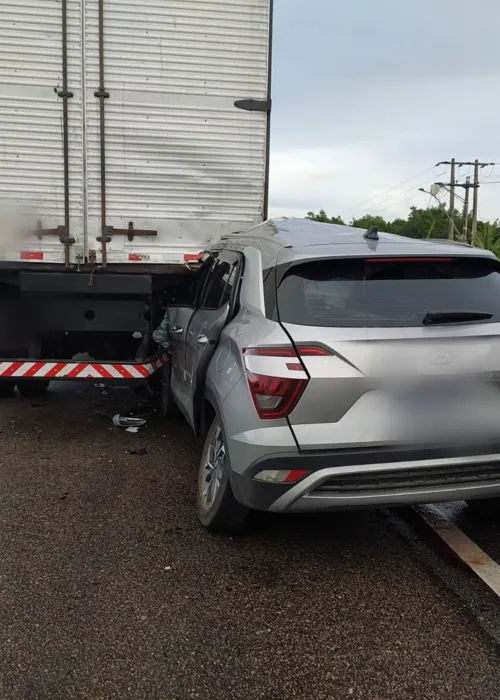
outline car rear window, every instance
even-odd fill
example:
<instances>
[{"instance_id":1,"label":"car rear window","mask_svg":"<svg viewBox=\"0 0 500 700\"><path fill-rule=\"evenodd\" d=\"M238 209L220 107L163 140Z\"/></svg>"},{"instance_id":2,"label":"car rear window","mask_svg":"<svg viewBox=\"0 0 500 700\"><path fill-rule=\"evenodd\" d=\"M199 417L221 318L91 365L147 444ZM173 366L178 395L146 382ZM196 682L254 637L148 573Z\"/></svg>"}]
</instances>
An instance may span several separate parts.
<instances>
[{"instance_id":1,"label":"car rear window","mask_svg":"<svg viewBox=\"0 0 500 700\"><path fill-rule=\"evenodd\" d=\"M279 316L282 322L303 325L342 327L406 327L422 325L427 313L456 312L479 312L493 315L489 322L500 321L500 267L496 260L467 258L372 258L313 261L291 267L285 274L277 291Z\"/></svg>"}]
</instances>

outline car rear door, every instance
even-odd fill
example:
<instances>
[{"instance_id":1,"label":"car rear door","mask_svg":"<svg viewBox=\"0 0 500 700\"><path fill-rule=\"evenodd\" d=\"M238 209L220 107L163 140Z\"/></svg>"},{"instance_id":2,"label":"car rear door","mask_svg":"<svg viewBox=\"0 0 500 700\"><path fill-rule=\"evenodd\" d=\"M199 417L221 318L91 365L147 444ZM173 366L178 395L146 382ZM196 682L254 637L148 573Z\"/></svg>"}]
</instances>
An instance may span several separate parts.
<instances>
[{"instance_id":1,"label":"car rear door","mask_svg":"<svg viewBox=\"0 0 500 700\"><path fill-rule=\"evenodd\" d=\"M243 261L243 255L230 251L222 251L219 255L210 271L201 301L192 317L188 328L186 340L185 373L185 380L187 392L187 414L190 421L194 424L195 417L198 403L202 395L207 368L217 346L221 332L231 316L236 302L237 292L242 271Z\"/></svg>"},{"instance_id":2,"label":"car rear door","mask_svg":"<svg viewBox=\"0 0 500 700\"><path fill-rule=\"evenodd\" d=\"M290 268L281 278L277 293L280 321L300 352L302 345L308 348L301 358L310 378L304 393L289 419L300 448L305 450L393 444L416 431L416 424L438 429L437 439L449 432L460 438L460 424L467 435L484 430L495 432L500 420L500 390L490 381L500 369L500 273L498 263L490 258L427 258L358 259L309 261ZM403 403L392 399L417 384L430 392L412 418L414 425L404 424ZM428 312L464 312L491 313L491 318L468 323L424 322ZM438 404L444 407L441 412L431 413ZM441 387L449 394L436 397ZM319 350L311 353L311 345Z\"/></svg>"}]
</instances>

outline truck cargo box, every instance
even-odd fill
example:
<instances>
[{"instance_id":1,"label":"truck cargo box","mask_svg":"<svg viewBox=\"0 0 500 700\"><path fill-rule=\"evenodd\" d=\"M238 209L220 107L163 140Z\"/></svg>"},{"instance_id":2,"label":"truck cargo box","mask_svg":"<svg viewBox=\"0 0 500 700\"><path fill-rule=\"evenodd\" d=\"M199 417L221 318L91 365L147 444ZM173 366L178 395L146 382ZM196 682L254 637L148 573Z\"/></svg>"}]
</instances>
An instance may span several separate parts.
<instances>
[{"instance_id":1,"label":"truck cargo box","mask_svg":"<svg viewBox=\"0 0 500 700\"><path fill-rule=\"evenodd\" d=\"M182 264L205 249L207 242L262 221L267 209L270 91L271 0L54 0L2 0L0 12L0 262L53 263L71 267L88 264Z\"/></svg>"}]
</instances>

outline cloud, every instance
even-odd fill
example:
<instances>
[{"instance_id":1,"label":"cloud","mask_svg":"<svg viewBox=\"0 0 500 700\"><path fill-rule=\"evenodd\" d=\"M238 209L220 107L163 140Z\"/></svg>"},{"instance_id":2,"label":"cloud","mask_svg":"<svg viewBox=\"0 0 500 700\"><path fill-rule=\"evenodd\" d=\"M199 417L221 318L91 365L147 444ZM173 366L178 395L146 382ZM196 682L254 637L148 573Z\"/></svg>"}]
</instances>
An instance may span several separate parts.
<instances>
[{"instance_id":1,"label":"cloud","mask_svg":"<svg viewBox=\"0 0 500 700\"><path fill-rule=\"evenodd\" d=\"M322 207L331 214L337 215L363 201L380 195L386 188L386 181L398 182L405 180L405 169L394 164L387 164L383 179L380 174L380 153L376 144L354 144L349 147L333 149L298 149L287 151L279 151L274 154L271 172L271 215L303 216L310 210L317 211ZM414 182L415 191L406 192L412 184L393 190L384 197L346 214L348 220L361 210L367 210L378 203L375 209L379 211L386 206L388 218L403 214L407 209L417 189ZM427 179L432 179L433 172L428 172Z\"/></svg>"},{"instance_id":2,"label":"cloud","mask_svg":"<svg viewBox=\"0 0 500 700\"><path fill-rule=\"evenodd\" d=\"M494 37L500 22L500 3L482 0L480 12L464 0L433 2L426 0L414 5L394 0L353 0L350 4L316 0L313 13L310 4L299 0L276 0L276 26L271 176L271 211L296 212L323 208L333 214L355 207L349 214L362 214L370 205L354 207L450 157L467 160L500 161L497 119L500 106L500 46ZM410 205L426 206L427 200L417 188L433 180L433 170L382 197L370 211L379 211L389 218L406 214ZM480 213L484 218L500 217L499 186L491 184L480 190ZM435 174L446 180L442 170Z\"/></svg>"}]
</instances>

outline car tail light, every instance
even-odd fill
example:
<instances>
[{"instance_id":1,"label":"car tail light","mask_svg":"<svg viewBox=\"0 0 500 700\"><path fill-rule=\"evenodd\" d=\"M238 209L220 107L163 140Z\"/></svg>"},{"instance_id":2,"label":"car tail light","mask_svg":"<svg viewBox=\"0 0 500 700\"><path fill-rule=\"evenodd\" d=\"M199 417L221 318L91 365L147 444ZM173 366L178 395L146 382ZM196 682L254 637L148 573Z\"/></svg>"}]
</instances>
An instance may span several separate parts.
<instances>
[{"instance_id":1,"label":"car tail light","mask_svg":"<svg viewBox=\"0 0 500 700\"><path fill-rule=\"evenodd\" d=\"M294 409L303 393L308 382L306 379L301 379L278 377L274 377L247 372L247 380L255 407L260 418L265 419L277 419L286 418Z\"/></svg>"},{"instance_id":2,"label":"car tail light","mask_svg":"<svg viewBox=\"0 0 500 700\"><path fill-rule=\"evenodd\" d=\"M319 346L299 346L297 349L300 356L303 357L325 356L329 356L332 354L327 350Z\"/></svg>"},{"instance_id":3,"label":"car tail light","mask_svg":"<svg viewBox=\"0 0 500 700\"><path fill-rule=\"evenodd\" d=\"M294 469L292 470L264 470L258 473L254 476L254 480L275 483L280 483L291 484L297 482L309 474L309 470Z\"/></svg>"},{"instance_id":4,"label":"car tail light","mask_svg":"<svg viewBox=\"0 0 500 700\"><path fill-rule=\"evenodd\" d=\"M365 259L365 263L399 263L403 262L408 263L420 262L425 263L432 262L430 263L443 262L452 262L453 259L449 257L434 257L436 256L418 257L414 256L410 257L398 257L381 257L369 258Z\"/></svg>"},{"instance_id":5,"label":"car tail light","mask_svg":"<svg viewBox=\"0 0 500 700\"><path fill-rule=\"evenodd\" d=\"M251 347L243 350L243 355L248 355L272 357L276 357L297 358L297 353L301 356L328 356L332 355L329 351L322 347L314 345L299 345L296 352L293 347L284 347L280 346L274 347Z\"/></svg>"},{"instance_id":6,"label":"car tail light","mask_svg":"<svg viewBox=\"0 0 500 700\"><path fill-rule=\"evenodd\" d=\"M253 401L258 414L261 419L282 419L290 415L300 399L308 383L309 379L305 368L300 360L300 356L329 355L329 352L315 346L305 346L297 349L298 355L293 347L258 347L248 348L243 351L243 356L264 357L278 359L282 358L282 363L274 363L272 375L254 372L245 362L248 385ZM289 376L289 372L300 372L302 377ZM292 358L293 362L286 362Z\"/></svg>"}]
</instances>

